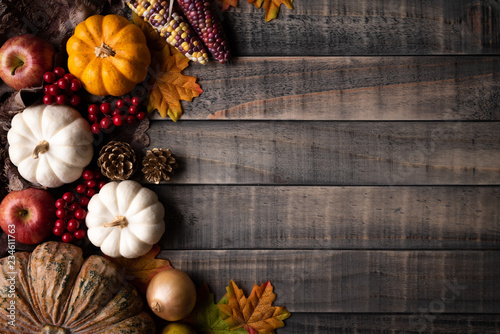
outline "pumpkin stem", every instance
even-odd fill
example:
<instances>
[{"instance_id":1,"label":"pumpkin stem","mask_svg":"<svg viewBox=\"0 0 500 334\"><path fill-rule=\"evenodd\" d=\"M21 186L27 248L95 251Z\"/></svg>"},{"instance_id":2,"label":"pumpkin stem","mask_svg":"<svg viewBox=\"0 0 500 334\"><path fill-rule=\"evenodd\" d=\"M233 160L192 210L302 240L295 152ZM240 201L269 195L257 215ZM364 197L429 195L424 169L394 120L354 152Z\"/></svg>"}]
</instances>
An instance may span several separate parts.
<instances>
[{"instance_id":1,"label":"pumpkin stem","mask_svg":"<svg viewBox=\"0 0 500 334\"><path fill-rule=\"evenodd\" d=\"M122 229L128 226L129 223L128 222L125 216L116 216L113 221L109 223L107 222L104 223L104 227L115 227L117 226L121 228Z\"/></svg>"},{"instance_id":2,"label":"pumpkin stem","mask_svg":"<svg viewBox=\"0 0 500 334\"><path fill-rule=\"evenodd\" d=\"M95 47L95 51L96 57L105 58L111 56L115 56L116 53L115 52L111 47L103 42L102 42L100 46Z\"/></svg>"},{"instance_id":3,"label":"pumpkin stem","mask_svg":"<svg viewBox=\"0 0 500 334\"><path fill-rule=\"evenodd\" d=\"M40 333L41 334L68 334L70 333L66 328L50 325L45 325Z\"/></svg>"},{"instance_id":4,"label":"pumpkin stem","mask_svg":"<svg viewBox=\"0 0 500 334\"><path fill-rule=\"evenodd\" d=\"M45 140L43 140L34 148L33 153L33 157L34 159L38 159L40 154L42 154L46 153L49 149L49 143Z\"/></svg>"}]
</instances>

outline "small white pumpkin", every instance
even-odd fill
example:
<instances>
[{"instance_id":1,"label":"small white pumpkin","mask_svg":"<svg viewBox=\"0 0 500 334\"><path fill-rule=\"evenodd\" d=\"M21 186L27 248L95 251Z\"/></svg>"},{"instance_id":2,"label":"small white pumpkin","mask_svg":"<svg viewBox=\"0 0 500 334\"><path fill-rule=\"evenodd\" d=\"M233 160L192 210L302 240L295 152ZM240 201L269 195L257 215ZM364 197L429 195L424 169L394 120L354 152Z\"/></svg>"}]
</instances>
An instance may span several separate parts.
<instances>
[{"instance_id":1,"label":"small white pumpkin","mask_svg":"<svg viewBox=\"0 0 500 334\"><path fill-rule=\"evenodd\" d=\"M145 254L160 240L165 230L164 215L164 207L158 200L156 193L135 181L128 180L126 181L108 183L95 195L91 199L88 205L88 212L86 218L86 224L88 228L88 239L96 246L100 247L103 253L111 257L135 258Z\"/></svg>"},{"instance_id":2,"label":"small white pumpkin","mask_svg":"<svg viewBox=\"0 0 500 334\"><path fill-rule=\"evenodd\" d=\"M30 182L39 184L45 187L54 188L77 180L82 174L84 168L91 162L93 155L93 138L89 123L72 107L60 105L50 105L38 104L27 108L22 112L14 116L11 123L11 128L8 132L9 156L13 164L16 165L21 176Z\"/></svg>"}]
</instances>

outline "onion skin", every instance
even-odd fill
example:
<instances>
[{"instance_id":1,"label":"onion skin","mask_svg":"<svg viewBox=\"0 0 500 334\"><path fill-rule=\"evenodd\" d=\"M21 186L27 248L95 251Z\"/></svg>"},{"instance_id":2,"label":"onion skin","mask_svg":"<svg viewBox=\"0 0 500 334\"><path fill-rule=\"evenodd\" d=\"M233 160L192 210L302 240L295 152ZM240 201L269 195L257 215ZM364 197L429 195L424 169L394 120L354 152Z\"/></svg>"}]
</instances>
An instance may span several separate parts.
<instances>
[{"instance_id":1,"label":"onion skin","mask_svg":"<svg viewBox=\"0 0 500 334\"><path fill-rule=\"evenodd\" d=\"M146 298L149 306L154 313L161 318L168 321L178 321L188 316L194 308L196 301L196 288L193 282L189 276L181 270L173 269L169 269L160 272L153 277L148 286L146 293Z\"/></svg>"}]
</instances>

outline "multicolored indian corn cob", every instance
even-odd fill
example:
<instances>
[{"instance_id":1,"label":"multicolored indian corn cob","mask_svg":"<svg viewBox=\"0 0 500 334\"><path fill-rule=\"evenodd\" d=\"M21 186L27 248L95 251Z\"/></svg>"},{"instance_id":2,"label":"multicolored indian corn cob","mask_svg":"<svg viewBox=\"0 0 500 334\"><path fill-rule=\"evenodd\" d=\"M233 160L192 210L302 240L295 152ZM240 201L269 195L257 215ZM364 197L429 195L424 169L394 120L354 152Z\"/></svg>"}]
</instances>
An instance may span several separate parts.
<instances>
[{"instance_id":1,"label":"multicolored indian corn cob","mask_svg":"<svg viewBox=\"0 0 500 334\"><path fill-rule=\"evenodd\" d=\"M218 60L221 64L227 62L230 57L230 52L220 20L213 4L213 0L177 0L185 15L191 25L202 40L214 59Z\"/></svg>"},{"instance_id":2,"label":"multicolored indian corn cob","mask_svg":"<svg viewBox=\"0 0 500 334\"><path fill-rule=\"evenodd\" d=\"M196 34L183 16L173 10L169 17L169 1L155 0L127 0L127 5L138 15L151 25L169 44L175 47L184 55L191 60L204 64L208 63L208 54L203 43Z\"/></svg>"}]
</instances>

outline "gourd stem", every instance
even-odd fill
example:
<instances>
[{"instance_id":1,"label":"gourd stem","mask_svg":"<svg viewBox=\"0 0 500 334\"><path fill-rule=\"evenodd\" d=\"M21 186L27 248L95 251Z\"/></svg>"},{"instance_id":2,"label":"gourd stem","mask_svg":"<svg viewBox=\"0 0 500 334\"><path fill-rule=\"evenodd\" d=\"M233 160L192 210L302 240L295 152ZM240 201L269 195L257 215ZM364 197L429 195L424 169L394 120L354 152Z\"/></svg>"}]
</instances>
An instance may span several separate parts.
<instances>
[{"instance_id":1,"label":"gourd stem","mask_svg":"<svg viewBox=\"0 0 500 334\"><path fill-rule=\"evenodd\" d=\"M40 333L41 334L68 334L70 333L66 328L50 325L45 325Z\"/></svg>"},{"instance_id":2,"label":"gourd stem","mask_svg":"<svg viewBox=\"0 0 500 334\"><path fill-rule=\"evenodd\" d=\"M112 222L106 222L104 223L104 227L115 227L117 226L121 228L122 229L128 226L129 223L128 222L125 216L116 216Z\"/></svg>"},{"instance_id":3,"label":"gourd stem","mask_svg":"<svg viewBox=\"0 0 500 334\"><path fill-rule=\"evenodd\" d=\"M45 140L43 140L34 148L33 153L33 159L38 159L40 154L42 154L46 153L49 149L49 143Z\"/></svg>"},{"instance_id":4,"label":"gourd stem","mask_svg":"<svg viewBox=\"0 0 500 334\"><path fill-rule=\"evenodd\" d=\"M106 43L102 42L100 46L95 47L95 51L96 57L105 58L111 56L115 56L116 52L108 45Z\"/></svg>"}]
</instances>

